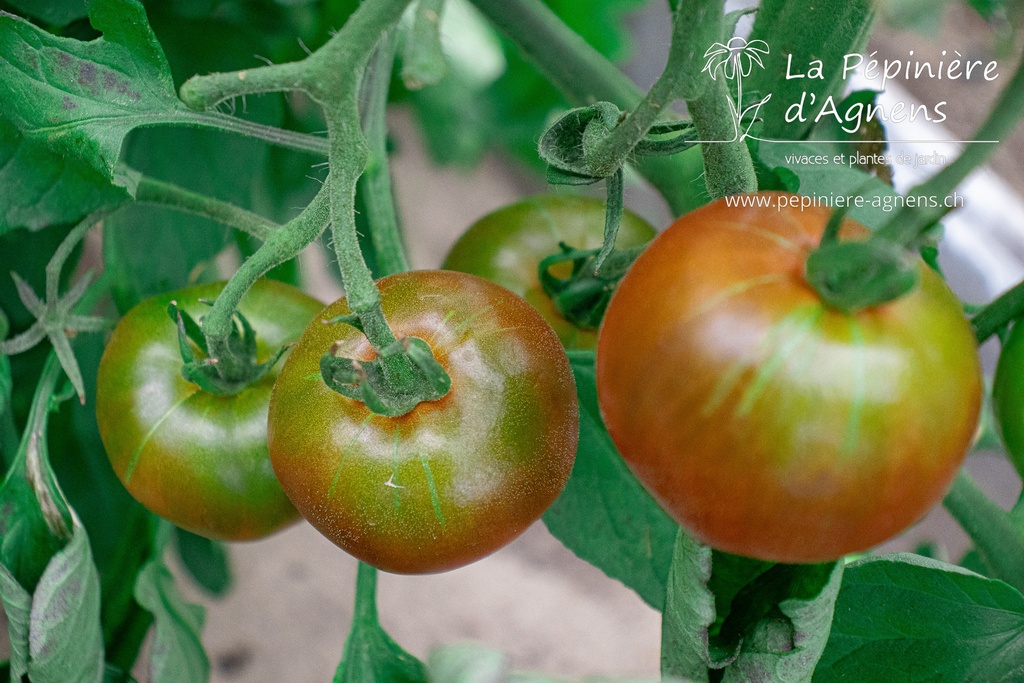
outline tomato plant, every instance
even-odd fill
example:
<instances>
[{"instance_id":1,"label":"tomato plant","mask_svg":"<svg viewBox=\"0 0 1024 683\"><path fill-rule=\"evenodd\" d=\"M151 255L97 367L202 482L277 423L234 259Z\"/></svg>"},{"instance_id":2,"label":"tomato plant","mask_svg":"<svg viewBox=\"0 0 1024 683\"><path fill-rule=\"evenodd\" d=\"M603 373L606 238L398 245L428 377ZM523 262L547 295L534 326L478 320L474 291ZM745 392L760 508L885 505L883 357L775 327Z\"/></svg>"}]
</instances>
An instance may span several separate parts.
<instances>
[{"instance_id":1,"label":"tomato plant","mask_svg":"<svg viewBox=\"0 0 1024 683\"><path fill-rule=\"evenodd\" d=\"M364 683L466 683L479 673L540 683L609 673L592 652L663 681L1017 681L1024 653L1024 496L1006 459L982 456L961 467L965 450L999 448L996 438L969 444L983 388L976 346L1010 329L993 386L1007 450L1021 470L1024 281L997 296L996 285L1019 280L1014 165L1014 128L1024 115L1024 66L1012 55L1024 17L1008 0L752 0L597 0L0 0L0 499L0 601L10 627L0 676L19 681L209 681L213 676ZM482 575L516 607L489 621L513 653L443 643L469 635L491 603L468 586ZM418 652L407 652L383 630L377 607L377 572L430 573L461 567L492 552L495 556L449 578L388 576L382 608ZM238 601L273 632L231 628L235 607L213 603L254 566L274 581L238 581ZM348 569L356 576L343 656L331 675L345 623L323 609ZM536 607L578 623L571 649L545 627L515 628ZM660 658L624 637L632 607L661 629ZM555 558L548 534L614 582L577 581L572 558ZM536 193L480 219L456 244L453 229L519 192ZM222 540L262 537L296 519L296 527L238 551ZM424 606L448 585L453 619ZM659 238L626 205L672 224ZM620 582L660 616L610 595ZM562 668L557 677L512 671L523 664ZM958 301L980 279L992 301ZM327 299L332 288L346 297L323 311L303 290ZM970 174L990 160L1005 184ZM279 621L262 615L263 600L286 604ZM410 272L414 263L432 267L450 247L445 271ZM948 513L909 528L940 500ZM521 580L552 597L537 607ZM622 661L599 638L630 650ZM537 519L528 538L500 549ZM186 601L183 581L204 589Z\"/></svg>"},{"instance_id":2,"label":"tomato plant","mask_svg":"<svg viewBox=\"0 0 1024 683\"><path fill-rule=\"evenodd\" d=\"M308 520L331 540L361 560L385 570L403 573L437 572L467 564L507 544L540 517L562 489L572 468L577 442L577 409L572 373L551 329L529 305L503 288L475 276L447 271L421 271L387 277L379 282L385 314L398 336L425 339L453 381L451 391L439 400L420 404L411 413L395 418L374 414L362 403L340 395L315 379L322 354L333 345L352 358L373 357L365 337L355 329L313 322L292 352L274 388L269 419L269 446L275 470L288 496ZM329 307L319 316L327 319L350 312L343 298Z\"/></svg>"},{"instance_id":3,"label":"tomato plant","mask_svg":"<svg viewBox=\"0 0 1024 683\"><path fill-rule=\"evenodd\" d=\"M805 280L806 256L818 245L831 213L826 209L731 207L723 199L679 219L642 254L619 285L602 326L597 358L598 395L607 428L632 469L672 516L704 542L729 552L779 562L822 562L871 548L915 522L944 495L966 453L977 424L982 387L975 338L958 301L935 272L918 260L919 286L898 300L850 313L830 307ZM864 239L867 229L847 218L843 226L846 240Z\"/></svg>"},{"instance_id":4,"label":"tomato plant","mask_svg":"<svg viewBox=\"0 0 1024 683\"><path fill-rule=\"evenodd\" d=\"M183 310L199 318L207 307L200 300L214 300L225 283L211 283L149 298L134 307L121 319L104 351L97 380L96 411L99 431L114 470L130 493L151 511L194 533L214 538L234 540L261 538L298 518L273 473L267 448L266 423L271 391L277 372L273 371L257 383L232 396L206 393L181 376L182 361L176 324L167 316L168 305L175 300ZM323 304L290 286L264 279L252 287L238 309L256 330L260 357L266 357L278 346L295 341Z\"/></svg>"},{"instance_id":5,"label":"tomato plant","mask_svg":"<svg viewBox=\"0 0 1024 683\"><path fill-rule=\"evenodd\" d=\"M480 219L467 229L454 245L444 261L443 268L474 274L496 282L526 299L544 316L567 348L595 348L597 341L597 330L581 329L565 319L542 288L538 275L538 267L543 259L558 252L560 242L581 250L600 248L604 239L605 205L603 201L575 195L538 195L502 208ZM615 246L623 249L640 246L654 238L654 229L636 214L625 211ZM552 270L564 276L570 264L558 264Z\"/></svg>"}]
</instances>

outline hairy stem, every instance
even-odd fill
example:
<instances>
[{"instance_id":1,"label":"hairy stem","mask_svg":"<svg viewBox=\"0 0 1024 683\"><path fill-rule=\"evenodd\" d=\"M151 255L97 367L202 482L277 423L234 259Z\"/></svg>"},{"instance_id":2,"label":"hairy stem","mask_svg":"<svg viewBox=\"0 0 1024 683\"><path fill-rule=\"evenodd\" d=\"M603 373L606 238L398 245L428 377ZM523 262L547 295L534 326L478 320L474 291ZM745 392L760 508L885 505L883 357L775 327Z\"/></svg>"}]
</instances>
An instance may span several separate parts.
<instances>
[{"instance_id":1,"label":"hairy stem","mask_svg":"<svg viewBox=\"0 0 1024 683\"><path fill-rule=\"evenodd\" d=\"M397 42L397 34L393 30L384 39L364 81L364 98L363 125L369 155L367 167L359 180L359 191L362 196L379 269L386 275L410 270L404 247L393 196L388 161L386 112L390 80Z\"/></svg>"},{"instance_id":2,"label":"hairy stem","mask_svg":"<svg viewBox=\"0 0 1024 683\"><path fill-rule=\"evenodd\" d=\"M578 105L588 105L598 101L608 101L630 111L640 103L644 95L621 71L570 28L541 0L472 0L477 7L531 60L551 83L569 100ZM636 168L661 194L675 215L681 215L703 204L707 200L693 174L693 166L682 154L664 157L646 157L635 160Z\"/></svg>"},{"instance_id":3,"label":"hairy stem","mask_svg":"<svg viewBox=\"0 0 1024 683\"><path fill-rule=\"evenodd\" d=\"M702 142L702 148L708 193L714 199L740 193L757 191L757 179L749 149L739 134L737 118L734 111L725 81L712 81L711 85L698 99L688 100L688 107L701 140L718 142Z\"/></svg>"},{"instance_id":4,"label":"hairy stem","mask_svg":"<svg viewBox=\"0 0 1024 683\"><path fill-rule=\"evenodd\" d=\"M167 207L180 211L209 218L227 226L247 233L258 239L265 241L273 230L279 228L278 224L257 214L224 201L191 191L174 184L143 176L138 183L136 195L136 202Z\"/></svg>"}]
</instances>

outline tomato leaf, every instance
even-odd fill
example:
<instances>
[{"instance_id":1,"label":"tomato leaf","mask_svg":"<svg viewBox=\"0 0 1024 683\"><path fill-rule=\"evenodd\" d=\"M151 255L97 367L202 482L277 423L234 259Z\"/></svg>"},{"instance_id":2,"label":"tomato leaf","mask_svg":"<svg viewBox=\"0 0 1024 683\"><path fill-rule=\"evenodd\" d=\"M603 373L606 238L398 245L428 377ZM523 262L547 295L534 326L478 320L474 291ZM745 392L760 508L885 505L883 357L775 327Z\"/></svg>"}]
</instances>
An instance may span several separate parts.
<instances>
[{"instance_id":1,"label":"tomato leaf","mask_svg":"<svg viewBox=\"0 0 1024 683\"><path fill-rule=\"evenodd\" d=\"M115 173L123 140L132 129L140 125L182 120L189 110L178 100L165 55L148 25L144 9L137 0L92 0L89 4L90 22L104 37L87 42L50 35L17 16L0 12L0 98L8 104L7 116L28 139L42 142L55 152L83 161L114 183L123 182Z\"/></svg>"},{"instance_id":2,"label":"tomato leaf","mask_svg":"<svg viewBox=\"0 0 1024 683\"><path fill-rule=\"evenodd\" d=\"M154 683L190 683L209 680L210 664L201 641L201 635L204 619L204 611L202 607L187 602L180 594L161 556L173 530L171 523L160 521L153 555L139 573L135 586L134 594L139 603L153 615L156 633L150 661L150 680Z\"/></svg>"},{"instance_id":3,"label":"tomato leaf","mask_svg":"<svg viewBox=\"0 0 1024 683\"><path fill-rule=\"evenodd\" d=\"M117 205L130 199L125 187L114 186L101 174L77 157L65 156L49 149L44 143L27 137L16 128L12 122L0 117L0 187L6 188L0 195L0 235L10 230L22 227L37 230L51 224L76 222L94 210Z\"/></svg>"},{"instance_id":4,"label":"tomato leaf","mask_svg":"<svg viewBox=\"0 0 1024 683\"><path fill-rule=\"evenodd\" d=\"M232 579L227 548L224 544L192 533L180 528L175 528L175 548L185 568L198 585L214 596L222 596L231 589Z\"/></svg>"},{"instance_id":5,"label":"tomato leaf","mask_svg":"<svg viewBox=\"0 0 1024 683\"><path fill-rule=\"evenodd\" d=\"M900 554L869 558L848 565L837 602L831 633L814 677L814 683L854 680L865 683L899 680L909 683L935 680L938 671L944 680L1013 681L1024 679L1024 596L1011 586L955 566L909 554Z\"/></svg>"},{"instance_id":6,"label":"tomato leaf","mask_svg":"<svg viewBox=\"0 0 1024 683\"><path fill-rule=\"evenodd\" d=\"M569 353L580 403L580 440L574 469L562 494L542 517L550 532L575 554L636 591L644 601L656 609L663 609L665 602L665 589L677 526L661 509L628 469L603 425L598 407L593 352L575 351Z\"/></svg>"},{"instance_id":7,"label":"tomato leaf","mask_svg":"<svg viewBox=\"0 0 1024 683\"><path fill-rule=\"evenodd\" d=\"M87 16L86 0L49 0L42 2L35 0L6 0L10 5L24 14L38 19L48 24L62 27Z\"/></svg>"},{"instance_id":8,"label":"tomato leaf","mask_svg":"<svg viewBox=\"0 0 1024 683\"><path fill-rule=\"evenodd\" d=\"M820 198L831 200L836 197L861 197L860 206L854 204L847 215L874 230L887 223L895 207L896 194L892 187L883 181L843 162L836 164L833 150L822 142L808 142L789 143L760 143L758 150L759 158L765 166L779 174L779 169L786 169L798 182L798 187L787 187L788 191L797 192L811 199Z\"/></svg>"},{"instance_id":9,"label":"tomato leaf","mask_svg":"<svg viewBox=\"0 0 1024 683\"><path fill-rule=\"evenodd\" d=\"M873 0L765 0L757 13L750 40L765 40L771 51L763 58L764 68L755 70L744 82L744 89L773 95L759 113L764 122L763 137L787 140L800 140L810 129L814 116L830 95L837 95L843 88L842 73L845 55L858 53L866 46L875 13ZM813 95L815 105L808 104L803 121L786 122L787 108L805 98L809 101ZM822 78L787 78L790 59L792 63L792 75L809 74L813 60L822 60Z\"/></svg>"},{"instance_id":10,"label":"tomato leaf","mask_svg":"<svg viewBox=\"0 0 1024 683\"><path fill-rule=\"evenodd\" d=\"M100 625L100 598L99 579L84 528L76 524L70 541L51 558L31 595L5 566L0 566L0 593L7 616L11 647L12 680L20 680L26 675L35 683L88 683L102 680L104 667L102 635Z\"/></svg>"},{"instance_id":11,"label":"tomato leaf","mask_svg":"<svg viewBox=\"0 0 1024 683\"><path fill-rule=\"evenodd\" d=\"M683 676L696 681L709 681L708 669L725 669L721 680L727 683L758 680L809 681L825 644L842 573L842 565L775 565L715 552L681 532L674 550L665 612L663 616L662 674Z\"/></svg>"}]
</instances>

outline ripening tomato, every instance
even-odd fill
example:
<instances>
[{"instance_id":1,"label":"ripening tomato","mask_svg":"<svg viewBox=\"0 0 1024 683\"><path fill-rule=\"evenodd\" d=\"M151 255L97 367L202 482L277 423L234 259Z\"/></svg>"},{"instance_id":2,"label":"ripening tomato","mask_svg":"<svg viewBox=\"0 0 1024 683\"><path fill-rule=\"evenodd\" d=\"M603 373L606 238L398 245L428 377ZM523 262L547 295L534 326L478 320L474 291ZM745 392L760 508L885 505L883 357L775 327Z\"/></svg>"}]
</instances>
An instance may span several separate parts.
<instances>
[{"instance_id":1,"label":"ripening tomato","mask_svg":"<svg viewBox=\"0 0 1024 683\"><path fill-rule=\"evenodd\" d=\"M982 385L975 340L959 302L937 274L919 261L919 282L910 293L894 301L849 314L826 305L804 278L805 259L818 243L831 212L823 208L730 207L722 199L680 218L642 254L618 286L601 329L596 365L600 405L611 436L636 475L676 520L709 545L737 554L781 562L818 562L870 548L911 525L943 496L969 447L978 417ZM846 218L843 239L864 239L868 229Z\"/></svg>"},{"instance_id":2,"label":"ripening tomato","mask_svg":"<svg viewBox=\"0 0 1024 683\"><path fill-rule=\"evenodd\" d=\"M537 195L500 209L482 218L471 226L453 246L443 265L447 269L471 273L495 282L523 297L540 312L556 332L566 348L595 348L597 343L597 331L578 328L563 317L541 286L538 276L539 263L546 257L559 252L559 243L564 242L577 249L596 249L602 247L605 222L605 202L598 199L573 195ZM623 249L642 245L654 238L656 232L645 220L627 210L623 215L616 241L616 246ZM569 264L557 264L551 272L561 278L572 272Z\"/></svg>"},{"instance_id":3,"label":"ripening tomato","mask_svg":"<svg viewBox=\"0 0 1024 683\"><path fill-rule=\"evenodd\" d=\"M392 573L427 573L448 570L479 559L510 542L541 516L562 490L572 469L578 436L578 414L574 380L566 355L550 327L524 300L496 284L468 274L445 271L424 271L392 275L379 281L385 315L397 338L417 337L427 342L451 379L451 391L441 399L418 404L410 413L394 418L372 413L363 403L335 393L319 377L321 356L337 342L340 356L370 361L374 354L363 334L346 324L326 325L319 322L349 312L344 298L331 305L309 326L284 366L274 388L269 417L269 444L273 466L288 496L303 515L329 539L360 560Z\"/></svg>"},{"instance_id":4,"label":"ripening tomato","mask_svg":"<svg viewBox=\"0 0 1024 683\"><path fill-rule=\"evenodd\" d=\"M1009 457L1019 473L1024 477L1024 326L1018 321L1012 327L1000 353L993 386L993 406L1003 440Z\"/></svg>"},{"instance_id":5,"label":"ripening tomato","mask_svg":"<svg viewBox=\"0 0 1024 683\"><path fill-rule=\"evenodd\" d=\"M196 534L228 541L260 538L299 518L273 474L267 447L266 424L271 390L277 373L274 369L265 378L235 395L212 395L182 378L177 328L166 311L172 300L197 320L210 309L199 299L214 300L223 288L223 282L199 285L147 299L130 310L119 323L105 349L99 368L96 407L99 431L113 468L129 492L149 510ZM283 345L294 342L323 305L295 288L276 281L260 279L248 292L238 308L255 330L260 362Z\"/></svg>"}]
</instances>

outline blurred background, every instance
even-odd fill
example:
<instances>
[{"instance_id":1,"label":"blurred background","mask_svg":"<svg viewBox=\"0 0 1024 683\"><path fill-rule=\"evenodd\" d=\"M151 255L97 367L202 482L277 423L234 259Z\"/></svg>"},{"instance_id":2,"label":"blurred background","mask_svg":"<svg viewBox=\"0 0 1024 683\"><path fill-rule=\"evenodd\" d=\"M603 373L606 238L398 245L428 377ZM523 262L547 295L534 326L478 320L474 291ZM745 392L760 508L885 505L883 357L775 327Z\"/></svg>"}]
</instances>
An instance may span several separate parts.
<instances>
[{"instance_id":1,"label":"blurred background","mask_svg":"<svg viewBox=\"0 0 1024 683\"><path fill-rule=\"evenodd\" d=\"M589 674L658 676L661 617L631 591L571 554L538 523L512 545L473 565L441 575L417 577L380 575L379 599L382 624L401 645L421 658L438 645L474 640L504 651L514 667L577 677ZM454 241L475 219L527 195L548 191L538 164L528 160L552 108L546 91L524 88L515 102L484 102L484 90L509 68L523 68L503 50L500 40L464 0L448 0L443 27L447 56L463 81L403 97L389 110L394 188L413 265L417 268L437 268ZM204 637L217 683L323 682L331 679L342 653L352 611L356 562L303 522L266 540L229 547L235 586L226 597L213 598L199 590L178 566L179 582L188 597L207 608ZM901 82L886 96L930 102L948 100L946 128L931 126L927 135L963 141L977 128L1015 65L1018 53L1013 37L963 3L925 0L879 0L880 19L867 51L904 59L912 49L921 60L944 50L971 58L1000 60L1003 80ZM967 205L947 220L942 262L953 288L967 301L984 303L1024 276L1024 130L1018 130L962 190ZM604 13L582 22L639 85L646 90L662 71L669 43L670 19L665 1L620 0L600 4ZM956 560L969 548L964 534L941 508L881 551L910 550L929 542L940 557ZM282 163L278 172L300 179L286 191L268 191L261 208L271 215L295 215L327 172L303 161ZM971 454L967 468L996 501L1008 508L1019 494L1021 481L1000 452ZM535 109L536 127L526 130L446 129L454 111L483 117L497 107ZM307 289L326 302L342 293L325 250L318 245L304 253L299 269ZM659 197L634 176L626 188L626 204L661 230L671 218ZM239 246L220 252L210 267L228 276L242 258ZM186 75L197 71L184 48L167 49L172 65ZM902 191L923 178L911 169L896 168L895 184ZM99 239L90 242L83 267L103 262ZM208 173L237 173L243 152ZM915 138L914 130L893 126L887 130L894 141ZM601 23L621 20L627 28L625 36L601 29ZM985 370L991 375L997 348L990 343L984 349ZM260 63L253 59L217 65L224 69L246 68ZM215 9L217 2L196 1L194 15ZM568 12L588 13L587 3L562 3ZM167 21L165 31L184 31L189 23ZM142 210L128 221L157 220ZM507 144L494 152L491 136ZM260 102L240 104L258 113ZM140 667L135 674L144 683L147 673ZM943 146L951 159L957 146ZM172 157L161 162L168 169L176 162ZM217 273L194 273L207 279Z\"/></svg>"}]
</instances>

